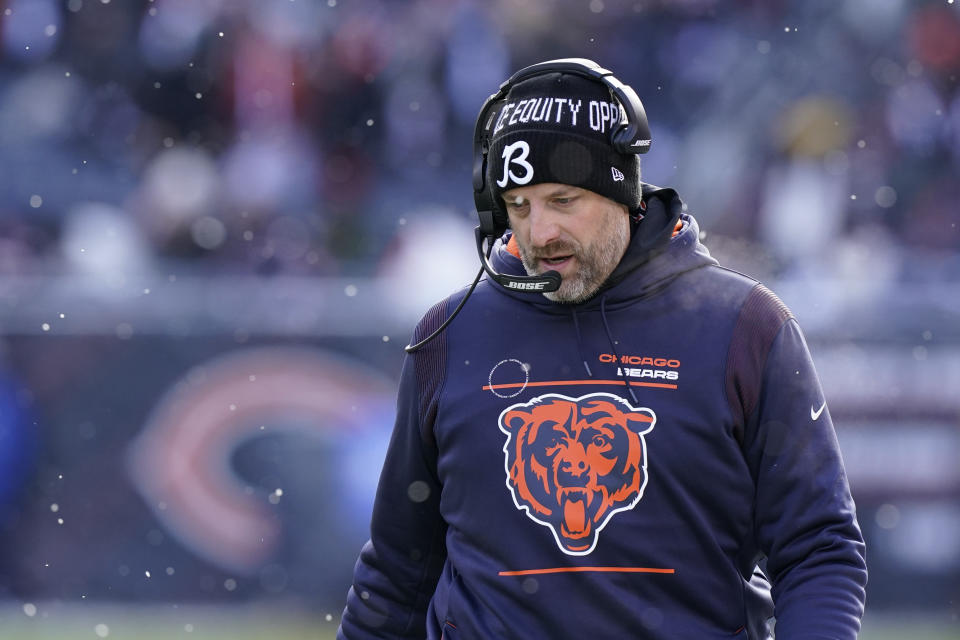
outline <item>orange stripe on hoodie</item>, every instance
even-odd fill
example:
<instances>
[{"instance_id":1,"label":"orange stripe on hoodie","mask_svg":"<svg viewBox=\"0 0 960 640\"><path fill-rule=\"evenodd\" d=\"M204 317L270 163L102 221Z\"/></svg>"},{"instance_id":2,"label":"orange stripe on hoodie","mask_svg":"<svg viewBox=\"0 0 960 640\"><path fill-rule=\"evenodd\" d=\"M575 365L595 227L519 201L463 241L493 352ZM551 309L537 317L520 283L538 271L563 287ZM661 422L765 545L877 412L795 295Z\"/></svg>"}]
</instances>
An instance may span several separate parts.
<instances>
[{"instance_id":1,"label":"orange stripe on hoodie","mask_svg":"<svg viewBox=\"0 0 960 640\"><path fill-rule=\"evenodd\" d=\"M511 235L511 236L506 247L507 251L519 259L521 257L515 235Z\"/></svg>"}]
</instances>

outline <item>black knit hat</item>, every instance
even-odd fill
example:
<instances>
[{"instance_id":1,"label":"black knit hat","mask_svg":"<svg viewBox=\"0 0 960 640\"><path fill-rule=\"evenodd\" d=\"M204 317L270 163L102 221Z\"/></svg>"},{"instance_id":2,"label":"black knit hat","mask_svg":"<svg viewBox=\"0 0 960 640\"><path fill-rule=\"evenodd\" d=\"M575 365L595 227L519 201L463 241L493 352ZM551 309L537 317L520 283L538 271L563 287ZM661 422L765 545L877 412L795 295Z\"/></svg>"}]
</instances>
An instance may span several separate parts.
<instances>
[{"instance_id":1,"label":"black knit hat","mask_svg":"<svg viewBox=\"0 0 960 640\"><path fill-rule=\"evenodd\" d=\"M630 211L638 210L641 202L640 165L637 154L620 154L610 143L611 132L625 117L620 106L603 84L579 75L557 72L535 76L515 84L504 99L495 107L493 131L488 156L486 182L496 207L502 211L502 192L516 187L544 183L560 183L584 188L627 206Z\"/></svg>"}]
</instances>

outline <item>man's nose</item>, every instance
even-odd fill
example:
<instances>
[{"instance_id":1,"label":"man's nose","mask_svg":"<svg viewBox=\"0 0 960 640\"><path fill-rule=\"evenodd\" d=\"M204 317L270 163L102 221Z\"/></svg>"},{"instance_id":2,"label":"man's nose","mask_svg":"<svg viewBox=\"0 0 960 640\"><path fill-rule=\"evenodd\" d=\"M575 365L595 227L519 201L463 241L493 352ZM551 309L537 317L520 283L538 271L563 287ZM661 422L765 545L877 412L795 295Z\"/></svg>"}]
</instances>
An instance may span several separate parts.
<instances>
[{"instance_id":1,"label":"man's nose","mask_svg":"<svg viewBox=\"0 0 960 640\"><path fill-rule=\"evenodd\" d=\"M533 246L543 247L558 239L560 234L560 230L555 216L543 206L531 205L530 218L530 241Z\"/></svg>"}]
</instances>

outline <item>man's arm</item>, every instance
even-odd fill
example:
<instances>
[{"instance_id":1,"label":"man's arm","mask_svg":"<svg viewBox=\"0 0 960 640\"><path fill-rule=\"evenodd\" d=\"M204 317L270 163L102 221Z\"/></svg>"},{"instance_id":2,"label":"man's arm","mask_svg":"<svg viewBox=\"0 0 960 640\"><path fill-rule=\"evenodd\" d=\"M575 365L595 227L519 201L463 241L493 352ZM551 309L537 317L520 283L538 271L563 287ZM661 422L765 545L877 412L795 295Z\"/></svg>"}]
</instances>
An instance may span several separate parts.
<instances>
[{"instance_id":1,"label":"man's arm","mask_svg":"<svg viewBox=\"0 0 960 640\"><path fill-rule=\"evenodd\" d=\"M437 452L431 428L442 367L443 340L439 340L404 360L398 394L396 422L377 490L371 526L371 540L364 545L355 568L353 584L348 593L346 606L337 636L338 640L425 638L427 609L445 560L445 526L439 511L441 488L436 472ZM415 334L426 334L431 316L439 314L430 313Z\"/></svg>"},{"instance_id":2,"label":"man's arm","mask_svg":"<svg viewBox=\"0 0 960 640\"><path fill-rule=\"evenodd\" d=\"M773 294L760 286L753 297L760 314L753 343L766 332L770 339L768 351L761 343L757 371L760 375L755 388L754 405L748 413L743 436L743 449L756 485L754 535L767 560L766 570L771 582L775 608L777 637L789 640L812 639L855 640L859 631L865 600L866 568L863 542L829 411L815 368L799 326Z\"/></svg>"}]
</instances>

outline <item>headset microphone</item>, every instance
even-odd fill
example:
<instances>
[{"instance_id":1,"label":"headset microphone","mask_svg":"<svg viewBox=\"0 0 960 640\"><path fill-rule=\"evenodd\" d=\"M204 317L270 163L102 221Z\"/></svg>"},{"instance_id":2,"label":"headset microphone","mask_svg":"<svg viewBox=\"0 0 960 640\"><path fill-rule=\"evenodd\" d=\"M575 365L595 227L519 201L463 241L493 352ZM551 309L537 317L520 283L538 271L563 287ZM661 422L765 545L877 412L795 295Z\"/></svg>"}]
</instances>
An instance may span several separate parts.
<instances>
[{"instance_id":1,"label":"headset microphone","mask_svg":"<svg viewBox=\"0 0 960 640\"><path fill-rule=\"evenodd\" d=\"M551 270L537 276L521 276L502 274L494 270L487 254L483 249L483 239L488 238L479 225L475 230L477 251L484 271L495 281L502 286L513 291L536 293L542 293L555 291L561 286L562 278L557 271Z\"/></svg>"}]
</instances>

